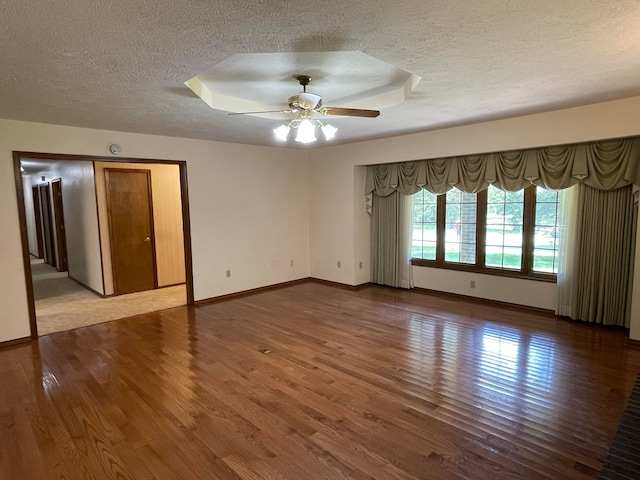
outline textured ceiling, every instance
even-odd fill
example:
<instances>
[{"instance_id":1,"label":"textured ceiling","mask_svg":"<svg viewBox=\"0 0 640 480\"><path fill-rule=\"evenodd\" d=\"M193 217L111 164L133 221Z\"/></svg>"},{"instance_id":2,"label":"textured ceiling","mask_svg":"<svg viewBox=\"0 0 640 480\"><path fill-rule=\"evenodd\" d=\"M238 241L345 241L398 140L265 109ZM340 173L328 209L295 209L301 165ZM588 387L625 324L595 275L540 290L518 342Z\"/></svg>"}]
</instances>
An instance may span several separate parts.
<instances>
[{"instance_id":1,"label":"textured ceiling","mask_svg":"<svg viewBox=\"0 0 640 480\"><path fill-rule=\"evenodd\" d=\"M336 142L349 142L640 95L640 2L636 0L465 0L331 1L249 0L123 0L67 1L3 0L1 5L0 40L0 118L252 144L276 145L271 133L278 121L252 116L228 116L226 111L213 109L191 92L184 82L239 53L360 51L423 78L409 98L400 105L384 108L377 119L331 117L331 123L340 128ZM273 78L269 64L263 64L255 75L226 79L269 97L268 83L283 78ZM330 95L332 67L330 55L318 55L312 80ZM294 80L291 95L298 91Z\"/></svg>"}]
</instances>

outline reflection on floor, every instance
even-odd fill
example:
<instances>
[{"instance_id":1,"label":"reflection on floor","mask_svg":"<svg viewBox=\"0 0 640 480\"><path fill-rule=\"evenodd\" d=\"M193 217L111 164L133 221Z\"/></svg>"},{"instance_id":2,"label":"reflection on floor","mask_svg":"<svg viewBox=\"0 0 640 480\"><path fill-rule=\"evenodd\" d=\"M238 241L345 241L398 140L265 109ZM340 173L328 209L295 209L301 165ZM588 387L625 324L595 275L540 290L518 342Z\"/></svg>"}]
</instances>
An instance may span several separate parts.
<instances>
[{"instance_id":1,"label":"reflection on floor","mask_svg":"<svg viewBox=\"0 0 640 480\"><path fill-rule=\"evenodd\" d=\"M102 298L83 287L68 277L67 272L58 272L52 267L39 260L32 259L31 263L38 333L42 335L81 327L179 306L186 304L186 286L182 285L106 298Z\"/></svg>"}]
</instances>

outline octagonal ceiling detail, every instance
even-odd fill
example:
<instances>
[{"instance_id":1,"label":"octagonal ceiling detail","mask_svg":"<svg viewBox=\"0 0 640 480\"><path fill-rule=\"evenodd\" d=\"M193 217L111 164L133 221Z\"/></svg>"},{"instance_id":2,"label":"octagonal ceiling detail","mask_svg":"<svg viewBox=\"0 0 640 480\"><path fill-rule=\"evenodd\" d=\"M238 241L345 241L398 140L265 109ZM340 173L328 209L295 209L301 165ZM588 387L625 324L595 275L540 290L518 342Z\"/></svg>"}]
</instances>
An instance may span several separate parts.
<instances>
[{"instance_id":1,"label":"octagonal ceiling detail","mask_svg":"<svg viewBox=\"0 0 640 480\"><path fill-rule=\"evenodd\" d=\"M295 77L299 75L308 75L312 77L307 91L321 96L324 106L381 110L403 103L422 79L418 76L370 56L360 51L343 51L339 52L303 52L235 54L184 83L212 108L234 113L270 111L288 109L288 98L303 90ZM292 114L270 113L252 113L251 115L274 119L289 119Z\"/></svg>"}]
</instances>

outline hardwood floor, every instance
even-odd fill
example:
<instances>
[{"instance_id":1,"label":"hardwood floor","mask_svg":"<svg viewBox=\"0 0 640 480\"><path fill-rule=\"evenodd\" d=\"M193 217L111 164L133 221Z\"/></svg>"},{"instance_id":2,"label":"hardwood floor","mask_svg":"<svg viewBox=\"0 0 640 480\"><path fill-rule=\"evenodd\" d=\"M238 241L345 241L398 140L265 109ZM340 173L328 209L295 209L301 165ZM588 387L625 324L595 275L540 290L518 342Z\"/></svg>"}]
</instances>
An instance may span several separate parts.
<instances>
[{"instance_id":1,"label":"hardwood floor","mask_svg":"<svg viewBox=\"0 0 640 480\"><path fill-rule=\"evenodd\" d=\"M584 479L597 477L640 368L640 346L628 340L626 331L579 324L543 315L378 287L353 292L313 282L194 308L182 307L47 336L34 343L0 350L0 479L358 479Z\"/></svg>"}]
</instances>

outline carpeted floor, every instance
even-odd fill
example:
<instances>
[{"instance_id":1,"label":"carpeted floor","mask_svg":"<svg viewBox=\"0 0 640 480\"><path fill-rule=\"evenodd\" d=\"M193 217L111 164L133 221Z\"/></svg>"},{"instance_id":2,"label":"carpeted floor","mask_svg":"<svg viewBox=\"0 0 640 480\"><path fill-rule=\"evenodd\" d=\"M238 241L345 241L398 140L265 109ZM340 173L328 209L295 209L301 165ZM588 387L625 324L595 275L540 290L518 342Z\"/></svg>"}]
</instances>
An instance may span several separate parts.
<instances>
[{"instance_id":1,"label":"carpeted floor","mask_svg":"<svg viewBox=\"0 0 640 480\"><path fill-rule=\"evenodd\" d=\"M640 375L639 375L633 390L627 403L622 419L611 447L606 461L599 477L599 480L636 480L640 479Z\"/></svg>"},{"instance_id":2,"label":"carpeted floor","mask_svg":"<svg viewBox=\"0 0 640 480\"><path fill-rule=\"evenodd\" d=\"M36 314L39 336L118 319L179 306L186 304L186 286L181 285L107 298L101 298L69 278L66 272L58 272L52 267L39 260L33 260L31 265L34 291Z\"/></svg>"}]
</instances>

